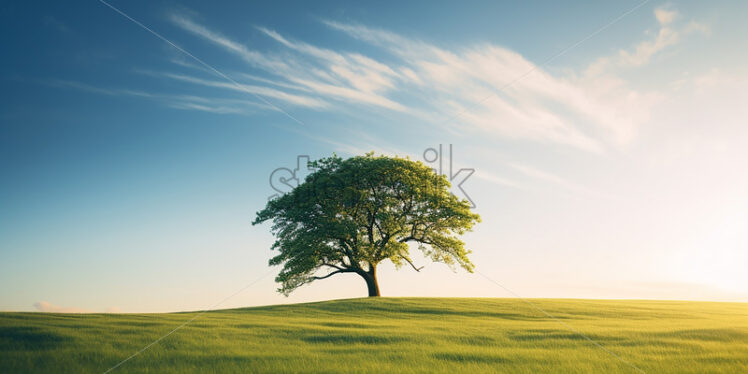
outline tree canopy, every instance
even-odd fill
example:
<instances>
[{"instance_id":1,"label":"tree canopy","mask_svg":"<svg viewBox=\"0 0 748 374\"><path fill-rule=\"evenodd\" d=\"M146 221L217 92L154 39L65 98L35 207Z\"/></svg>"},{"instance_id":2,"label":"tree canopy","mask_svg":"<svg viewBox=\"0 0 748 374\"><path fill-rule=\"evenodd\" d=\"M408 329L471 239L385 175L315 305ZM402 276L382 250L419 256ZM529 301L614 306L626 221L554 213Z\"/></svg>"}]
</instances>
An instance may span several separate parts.
<instances>
[{"instance_id":1,"label":"tree canopy","mask_svg":"<svg viewBox=\"0 0 748 374\"><path fill-rule=\"evenodd\" d=\"M446 177L438 174L421 162L396 157L378 156L371 153L346 159L334 156L309 163L314 170L306 179L290 192L270 200L265 208L257 213L253 225L272 220L272 231L276 239L272 247L278 254L270 260L270 265L284 265L276 279L281 285L278 291L287 295L302 285L342 273L356 273L366 280L369 296L380 296L376 273L377 264L388 259L398 267L407 264L419 272L410 255L411 244L433 261L459 266L470 272L475 268L468 257L469 252L459 237L480 221L479 215L472 212L468 201L459 199L449 192L450 184Z\"/></svg>"}]
</instances>

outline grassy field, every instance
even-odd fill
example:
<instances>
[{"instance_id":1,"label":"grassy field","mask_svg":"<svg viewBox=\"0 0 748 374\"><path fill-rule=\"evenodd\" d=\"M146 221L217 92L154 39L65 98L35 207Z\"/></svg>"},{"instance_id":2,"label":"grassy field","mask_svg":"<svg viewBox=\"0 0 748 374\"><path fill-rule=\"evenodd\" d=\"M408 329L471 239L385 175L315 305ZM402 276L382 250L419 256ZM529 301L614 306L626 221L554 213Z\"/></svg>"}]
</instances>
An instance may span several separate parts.
<instances>
[{"instance_id":1,"label":"grassy field","mask_svg":"<svg viewBox=\"0 0 748 374\"><path fill-rule=\"evenodd\" d=\"M492 299L374 298L215 311L207 313L119 367L114 372L186 373L191 372L313 373L387 372L416 373L444 372L573 373L639 372L606 351L606 349L647 373L748 373L748 303L726 303L651 301L535 300L530 301L559 319L551 319L518 299ZM195 313L149 314L86 314L0 313L0 373L29 372L103 372L154 340L194 317ZM603 349L571 331L560 320L602 345Z\"/></svg>"}]
</instances>

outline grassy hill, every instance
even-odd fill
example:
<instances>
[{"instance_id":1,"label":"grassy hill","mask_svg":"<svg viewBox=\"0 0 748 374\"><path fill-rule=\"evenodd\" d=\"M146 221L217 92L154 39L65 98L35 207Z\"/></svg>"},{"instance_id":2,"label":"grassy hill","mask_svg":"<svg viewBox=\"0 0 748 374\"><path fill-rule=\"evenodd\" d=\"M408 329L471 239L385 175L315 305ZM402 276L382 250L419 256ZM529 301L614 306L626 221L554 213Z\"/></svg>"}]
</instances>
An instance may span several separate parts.
<instances>
[{"instance_id":1,"label":"grassy hill","mask_svg":"<svg viewBox=\"0 0 748 374\"><path fill-rule=\"evenodd\" d=\"M214 311L206 313L182 329L167 337L113 371L167 373L201 372L306 373L394 372L409 373L499 372L520 373L564 372L573 373L638 372L612 355L617 355L647 373L748 373L748 304L656 301L536 300L531 301L559 319L555 321L518 299L380 298L342 300L314 303ZM58 373L103 372L146 345L194 317L197 313L143 314L85 314L0 313L0 372L53 372ZM600 344L602 348L571 331L559 321L572 327Z\"/></svg>"}]
</instances>

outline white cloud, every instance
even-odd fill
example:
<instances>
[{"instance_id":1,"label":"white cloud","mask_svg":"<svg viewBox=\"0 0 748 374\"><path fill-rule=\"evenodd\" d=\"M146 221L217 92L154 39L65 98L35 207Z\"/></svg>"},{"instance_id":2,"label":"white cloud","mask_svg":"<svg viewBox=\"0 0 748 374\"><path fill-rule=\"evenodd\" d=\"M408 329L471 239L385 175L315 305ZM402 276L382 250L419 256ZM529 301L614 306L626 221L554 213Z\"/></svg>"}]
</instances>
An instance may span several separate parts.
<instances>
[{"instance_id":1,"label":"white cloud","mask_svg":"<svg viewBox=\"0 0 748 374\"><path fill-rule=\"evenodd\" d=\"M677 11L671 9L661 8L657 8L654 12L656 18L661 25L667 25L673 22L678 15Z\"/></svg>"},{"instance_id":2,"label":"white cloud","mask_svg":"<svg viewBox=\"0 0 748 374\"><path fill-rule=\"evenodd\" d=\"M179 14L171 14L170 20L182 28L211 42L219 45L240 56L246 61L258 67L274 70L287 70L288 66L280 59L270 59L263 54L255 51L250 50L242 44L233 41L216 32L210 30L201 25L197 24L187 17Z\"/></svg>"},{"instance_id":3,"label":"white cloud","mask_svg":"<svg viewBox=\"0 0 748 374\"><path fill-rule=\"evenodd\" d=\"M407 111L406 107L383 96L369 94L365 91L339 85L325 83L313 80L308 80L299 78L289 77L296 83L302 84L310 88L320 94L339 99L356 103L360 103L374 105L397 111Z\"/></svg>"},{"instance_id":4,"label":"white cloud","mask_svg":"<svg viewBox=\"0 0 748 374\"><path fill-rule=\"evenodd\" d=\"M345 111L350 106L397 113L427 128L440 128L455 132L466 132L475 135L564 145L591 152L604 152L607 148L624 146L634 139L641 124L649 120L650 111L663 97L657 92L644 92L632 88L616 72L622 68L640 67L650 61L654 55L681 40L683 35L703 28L695 22L678 28L678 11L659 7L653 14L660 28L654 38L640 42L631 49L598 59L578 76L572 73L565 76L551 73L512 50L492 44L480 44L449 50L388 31L330 21L323 21L330 29L342 32L362 42L382 49L385 54L365 55L357 51L337 51L290 38L268 28L256 27L258 31L278 44L265 51L255 50L181 14L172 14L169 18L175 25L248 63L247 70L231 74L252 82L235 84L198 75L170 72L154 75L191 84L263 96L290 105L318 110ZM166 104L172 107L221 113L245 113L245 109L223 103L177 101ZM194 69L180 61L179 67Z\"/></svg>"},{"instance_id":5,"label":"white cloud","mask_svg":"<svg viewBox=\"0 0 748 374\"><path fill-rule=\"evenodd\" d=\"M414 57L434 54L439 52L431 46L421 41L409 39L389 31L371 28L361 25L346 24L329 20L324 20L323 23L331 28L345 33L359 40L378 46L387 48L402 57Z\"/></svg>"},{"instance_id":6,"label":"white cloud","mask_svg":"<svg viewBox=\"0 0 748 374\"><path fill-rule=\"evenodd\" d=\"M269 73L284 76L288 81L334 99L349 102L363 103L401 112L406 111L406 107L380 94L380 92L392 89L395 85L393 79L399 77L397 73L388 66L375 60L359 54L341 54L331 50L316 47L306 43L291 41L274 31L263 27L258 28L261 32L282 45L311 59L308 63L303 59L294 60L290 63L277 64L280 59L267 56L229 39L183 16L172 15L171 19L176 24L186 30L203 37L216 45L240 56L254 65L265 70ZM242 87L260 95L284 99L277 91L257 92L261 89L257 87ZM305 103L294 102L307 106L323 107L320 103L305 99ZM221 82L212 82L213 86L231 87Z\"/></svg>"},{"instance_id":7,"label":"white cloud","mask_svg":"<svg viewBox=\"0 0 748 374\"><path fill-rule=\"evenodd\" d=\"M240 109L235 107L217 106L212 106L201 104L195 103L183 102L181 103L173 103L168 105L171 107L177 109L182 109L203 111L208 112L220 114L240 114L244 112Z\"/></svg>"},{"instance_id":8,"label":"white cloud","mask_svg":"<svg viewBox=\"0 0 748 374\"><path fill-rule=\"evenodd\" d=\"M231 82L210 80L198 78L181 74L167 73L163 73L162 76L168 78L205 86L220 88L254 94L281 100L287 103L312 108L323 108L327 106L326 102L306 96L297 95L283 91L263 86L244 84L239 83L235 84Z\"/></svg>"},{"instance_id":9,"label":"white cloud","mask_svg":"<svg viewBox=\"0 0 748 374\"><path fill-rule=\"evenodd\" d=\"M620 64L624 66L640 66L649 62L652 56L669 46L677 43L681 34L675 31L670 28L663 25L655 39L650 41L645 41L639 44L631 51L622 50L619 52Z\"/></svg>"},{"instance_id":10,"label":"white cloud","mask_svg":"<svg viewBox=\"0 0 748 374\"><path fill-rule=\"evenodd\" d=\"M618 146L627 144L635 138L638 127L649 119L650 111L663 97L656 92L641 92L633 89L615 74L615 69L624 66L632 67L645 65L654 54L678 42L691 26L677 30L671 26L678 16L677 11L658 8L655 13L660 29L655 39L642 41L631 51L622 50L614 56L598 59L579 79L575 76L561 77L553 75L511 50L495 45L480 45L457 50L447 50L386 31L331 21L324 22L330 27L346 33L355 38L384 48L395 55L403 57L403 66L392 66L393 70L401 71L409 83L427 96L430 108L443 115L432 115L430 119L447 118L458 112L454 122L486 134L517 139L523 139L568 145L588 151L599 152L611 145Z\"/></svg>"},{"instance_id":11,"label":"white cloud","mask_svg":"<svg viewBox=\"0 0 748 374\"><path fill-rule=\"evenodd\" d=\"M52 304L46 301L41 301L33 304L34 309L39 312L50 313L94 313L94 311L89 310L80 308L72 307L63 307ZM121 311L119 307L113 306L105 309L103 313L120 313Z\"/></svg>"},{"instance_id":12,"label":"white cloud","mask_svg":"<svg viewBox=\"0 0 748 374\"><path fill-rule=\"evenodd\" d=\"M649 62L653 56L670 46L674 45L680 41L683 36L696 32L707 34L710 30L706 26L693 21L682 27L676 27L675 21L680 15L676 10L664 8L657 8L654 12L656 20L658 21L659 29L654 39L645 40L637 44L630 50L620 49L617 54L611 57L603 57L592 63L587 70L587 74L599 74L607 72L610 68L619 67L636 67L641 66Z\"/></svg>"},{"instance_id":13,"label":"white cloud","mask_svg":"<svg viewBox=\"0 0 748 374\"><path fill-rule=\"evenodd\" d=\"M50 303L46 301L41 301L33 304L33 306L36 310L40 312L55 313L89 313L90 311L84 309L67 307L61 307Z\"/></svg>"}]
</instances>

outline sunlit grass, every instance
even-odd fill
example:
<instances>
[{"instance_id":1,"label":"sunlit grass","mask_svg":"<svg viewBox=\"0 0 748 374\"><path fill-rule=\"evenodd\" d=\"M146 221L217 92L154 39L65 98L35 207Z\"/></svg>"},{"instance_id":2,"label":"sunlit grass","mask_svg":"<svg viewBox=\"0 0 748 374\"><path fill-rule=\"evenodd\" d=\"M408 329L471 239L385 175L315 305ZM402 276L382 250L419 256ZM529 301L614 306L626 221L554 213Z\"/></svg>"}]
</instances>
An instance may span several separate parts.
<instances>
[{"instance_id":1,"label":"sunlit grass","mask_svg":"<svg viewBox=\"0 0 748 374\"><path fill-rule=\"evenodd\" d=\"M502 372L521 373L556 372L593 373L637 371L554 320L516 299L367 298L314 303L216 311L207 313L113 371L165 373L204 372L303 373L398 372L405 373ZM729 373L748 372L748 303L732 303L645 301L532 300L532 302L646 373ZM0 372L103 372L154 340L194 317L196 313L89 315L21 313L0 313Z\"/></svg>"}]
</instances>

